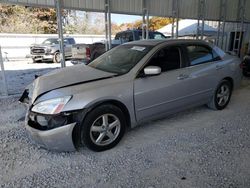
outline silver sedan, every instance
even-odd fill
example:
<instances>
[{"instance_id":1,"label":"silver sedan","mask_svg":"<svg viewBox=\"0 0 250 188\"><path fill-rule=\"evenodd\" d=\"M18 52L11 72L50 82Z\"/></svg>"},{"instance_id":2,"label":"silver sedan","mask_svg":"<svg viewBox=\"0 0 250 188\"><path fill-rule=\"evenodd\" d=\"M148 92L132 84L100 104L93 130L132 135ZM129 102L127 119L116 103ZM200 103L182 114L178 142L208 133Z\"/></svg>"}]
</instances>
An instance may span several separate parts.
<instances>
[{"instance_id":1,"label":"silver sedan","mask_svg":"<svg viewBox=\"0 0 250 188\"><path fill-rule=\"evenodd\" d=\"M113 147L121 140L127 128L132 128L143 122L163 117L194 106L207 104L211 109L222 110L228 105L233 89L239 86L241 79L240 60L236 57L227 54L217 47L202 41L192 40L145 40L123 44L107 52L88 65L79 65L54 71L37 78L25 91L20 101L28 103L28 110L26 118L26 127L32 138L40 145L53 150L64 151L72 151L84 145L95 151L103 151Z\"/></svg>"}]
</instances>

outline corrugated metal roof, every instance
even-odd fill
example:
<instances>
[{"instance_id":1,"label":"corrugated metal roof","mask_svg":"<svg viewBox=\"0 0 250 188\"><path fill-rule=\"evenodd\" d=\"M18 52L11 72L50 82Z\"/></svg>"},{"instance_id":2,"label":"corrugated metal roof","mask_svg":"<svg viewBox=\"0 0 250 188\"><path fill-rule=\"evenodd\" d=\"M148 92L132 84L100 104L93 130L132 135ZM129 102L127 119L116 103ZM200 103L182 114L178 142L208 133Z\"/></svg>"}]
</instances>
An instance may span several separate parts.
<instances>
[{"instance_id":1,"label":"corrugated metal roof","mask_svg":"<svg viewBox=\"0 0 250 188\"><path fill-rule=\"evenodd\" d=\"M226 9L227 9L227 13L226 20L233 21L237 21L238 7L239 1L235 0L226 0L228 1L227 4L228 5Z\"/></svg>"},{"instance_id":2,"label":"corrugated metal roof","mask_svg":"<svg viewBox=\"0 0 250 188\"><path fill-rule=\"evenodd\" d=\"M163 16L168 17L172 16L172 2L176 0L111 0L111 12L125 14L133 14L138 15L142 14L143 8L143 1L145 1L145 5L148 9L150 16ZM69 9L74 9L90 11L95 11L104 12L105 0L63 0L64 4L64 8ZM180 18L186 18L197 19L198 15L198 4L199 0L179 0L179 14ZM219 20L220 0L206 0L205 20ZM51 7L55 6L54 0L3 0L2 2L6 3L15 4L19 4L33 6L46 6ZM237 21L238 8L239 0L228 0L227 5L227 12L226 21ZM250 22L250 13L247 9L245 16L246 21ZM250 7L250 0L247 0L245 7Z\"/></svg>"},{"instance_id":3,"label":"corrugated metal roof","mask_svg":"<svg viewBox=\"0 0 250 188\"><path fill-rule=\"evenodd\" d=\"M180 5L179 8L179 16L182 18L186 18L193 19L197 18L198 14L198 0L179 0L180 3L178 4Z\"/></svg>"},{"instance_id":4,"label":"corrugated metal roof","mask_svg":"<svg viewBox=\"0 0 250 188\"><path fill-rule=\"evenodd\" d=\"M207 0L206 3L205 7L206 11L206 17L212 20L216 20L219 19L220 13L220 1L218 0Z\"/></svg>"},{"instance_id":5,"label":"corrugated metal roof","mask_svg":"<svg viewBox=\"0 0 250 188\"><path fill-rule=\"evenodd\" d=\"M112 0L111 3L111 8L112 12L122 13L126 13L130 12L134 14L142 14L142 12L143 0Z\"/></svg>"},{"instance_id":6,"label":"corrugated metal roof","mask_svg":"<svg viewBox=\"0 0 250 188\"><path fill-rule=\"evenodd\" d=\"M149 8L148 8L149 14L153 16L153 15L158 16L163 16L170 17L172 14L172 0L146 0L146 7L151 7Z\"/></svg>"},{"instance_id":7,"label":"corrugated metal roof","mask_svg":"<svg viewBox=\"0 0 250 188\"><path fill-rule=\"evenodd\" d=\"M245 16L245 20L246 18L247 22L250 22L250 10L249 12L250 5L250 1L248 0L246 2L245 8L246 6ZM247 8L248 8L248 9L247 10Z\"/></svg>"},{"instance_id":8,"label":"corrugated metal roof","mask_svg":"<svg viewBox=\"0 0 250 188\"><path fill-rule=\"evenodd\" d=\"M55 4L54 0L4 0L1 2L6 3L13 4L17 4L29 6L35 6L50 7L54 7L55 5Z\"/></svg>"},{"instance_id":9,"label":"corrugated metal roof","mask_svg":"<svg viewBox=\"0 0 250 188\"><path fill-rule=\"evenodd\" d=\"M104 0L64 0L63 5L65 8L70 9L75 9L84 10L95 11L102 12L104 11L104 7L105 3Z\"/></svg>"}]
</instances>

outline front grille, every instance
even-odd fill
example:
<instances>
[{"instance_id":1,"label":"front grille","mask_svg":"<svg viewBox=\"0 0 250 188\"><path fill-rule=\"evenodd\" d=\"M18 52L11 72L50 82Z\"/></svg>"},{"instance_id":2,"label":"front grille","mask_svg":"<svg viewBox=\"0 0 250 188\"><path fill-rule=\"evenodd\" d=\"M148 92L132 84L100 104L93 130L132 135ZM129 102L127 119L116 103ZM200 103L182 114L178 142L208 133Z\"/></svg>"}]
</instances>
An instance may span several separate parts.
<instances>
[{"instance_id":1,"label":"front grille","mask_svg":"<svg viewBox=\"0 0 250 188\"><path fill-rule=\"evenodd\" d=\"M34 48L32 49L31 50L31 54L44 54L45 53L45 49L41 48Z\"/></svg>"}]
</instances>

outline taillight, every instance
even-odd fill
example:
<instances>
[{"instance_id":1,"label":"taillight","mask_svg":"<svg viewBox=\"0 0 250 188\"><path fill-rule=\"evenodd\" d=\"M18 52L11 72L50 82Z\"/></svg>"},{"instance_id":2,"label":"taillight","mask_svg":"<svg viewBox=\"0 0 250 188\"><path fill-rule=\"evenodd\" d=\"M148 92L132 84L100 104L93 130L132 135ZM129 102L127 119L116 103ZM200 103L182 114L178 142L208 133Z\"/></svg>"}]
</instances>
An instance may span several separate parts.
<instances>
[{"instance_id":1,"label":"taillight","mask_svg":"<svg viewBox=\"0 0 250 188\"><path fill-rule=\"evenodd\" d=\"M86 56L89 60L91 56L90 52L90 48L87 47L86 50Z\"/></svg>"},{"instance_id":2,"label":"taillight","mask_svg":"<svg viewBox=\"0 0 250 188\"><path fill-rule=\"evenodd\" d=\"M240 66L240 67L242 70L245 66L244 62L241 62L239 66Z\"/></svg>"}]
</instances>

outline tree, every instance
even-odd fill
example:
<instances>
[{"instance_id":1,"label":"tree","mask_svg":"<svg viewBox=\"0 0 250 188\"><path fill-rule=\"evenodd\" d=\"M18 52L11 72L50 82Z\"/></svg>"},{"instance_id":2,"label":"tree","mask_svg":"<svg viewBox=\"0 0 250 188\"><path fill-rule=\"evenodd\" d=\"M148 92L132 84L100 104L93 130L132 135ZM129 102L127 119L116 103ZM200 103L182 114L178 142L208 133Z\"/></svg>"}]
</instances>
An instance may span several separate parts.
<instances>
[{"instance_id":1,"label":"tree","mask_svg":"<svg viewBox=\"0 0 250 188\"><path fill-rule=\"evenodd\" d=\"M49 8L30 8L30 12L33 16L33 19L38 21L40 23L37 29L43 33L57 33L57 20L56 13L55 9ZM62 14L64 15L67 13L65 12Z\"/></svg>"},{"instance_id":2,"label":"tree","mask_svg":"<svg viewBox=\"0 0 250 188\"><path fill-rule=\"evenodd\" d=\"M57 20L56 13L55 9L51 8L37 8L21 6L13 5L8 5L0 4L0 32L5 33L33 33L50 34L57 33ZM105 28L104 13L91 13L82 11L68 10L62 10L63 22L63 28L65 33L72 34L105 34ZM138 20L131 23L124 23L120 25L113 23L111 24L112 30L112 35L120 31L136 28L142 28L142 20ZM153 17L149 19L149 30L156 30L170 23L171 23L171 19L167 18L157 17Z\"/></svg>"},{"instance_id":3,"label":"tree","mask_svg":"<svg viewBox=\"0 0 250 188\"><path fill-rule=\"evenodd\" d=\"M153 17L149 19L149 30L157 30L173 22L172 21L170 18L158 17ZM132 22L133 28L142 28L142 20L139 20L135 21L133 24Z\"/></svg>"},{"instance_id":4,"label":"tree","mask_svg":"<svg viewBox=\"0 0 250 188\"><path fill-rule=\"evenodd\" d=\"M157 30L164 26L169 24L173 22L172 21L170 18L157 17L153 17L149 19L149 30ZM131 23L124 23L120 25L119 24L120 31L126 30L129 29L133 29L142 28L142 20L137 20Z\"/></svg>"},{"instance_id":5,"label":"tree","mask_svg":"<svg viewBox=\"0 0 250 188\"><path fill-rule=\"evenodd\" d=\"M28 7L13 5L1 5L0 3L0 32L13 33L56 33L57 31L56 27L57 29L56 13L55 9L47 8L36 8Z\"/></svg>"}]
</instances>

